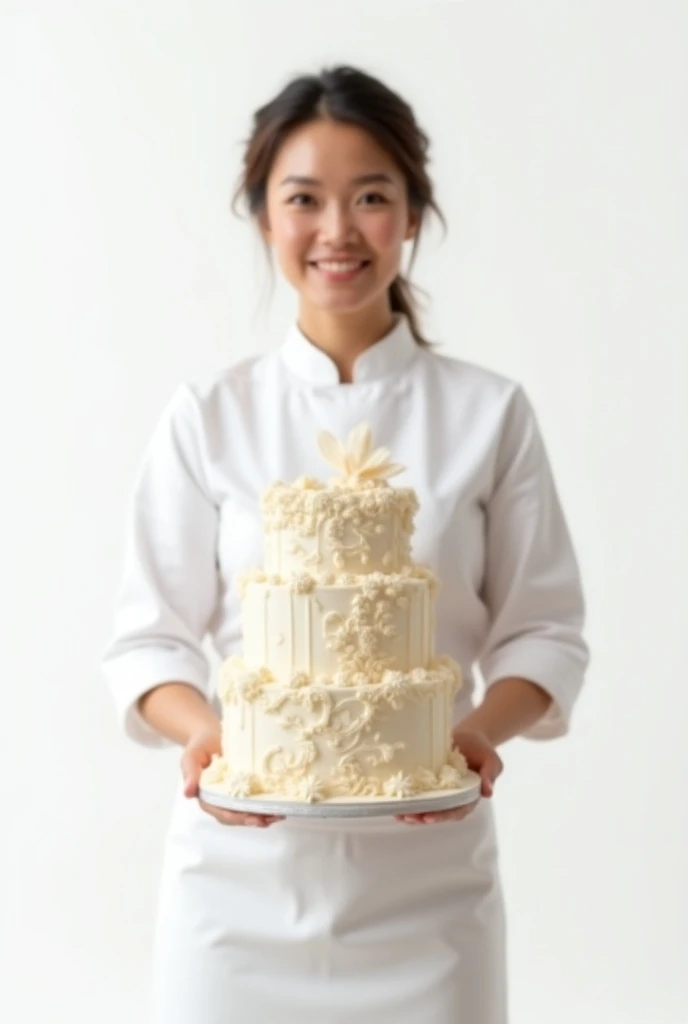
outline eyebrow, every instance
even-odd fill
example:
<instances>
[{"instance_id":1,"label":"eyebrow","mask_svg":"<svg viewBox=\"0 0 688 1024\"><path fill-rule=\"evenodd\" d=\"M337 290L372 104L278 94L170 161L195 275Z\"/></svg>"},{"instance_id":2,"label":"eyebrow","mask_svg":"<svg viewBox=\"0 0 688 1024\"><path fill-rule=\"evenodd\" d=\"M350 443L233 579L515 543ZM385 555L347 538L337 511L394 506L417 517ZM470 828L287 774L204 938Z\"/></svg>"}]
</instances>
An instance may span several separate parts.
<instances>
[{"instance_id":1,"label":"eyebrow","mask_svg":"<svg viewBox=\"0 0 688 1024\"><path fill-rule=\"evenodd\" d=\"M363 175L352 179L351 184L356 185L379 183L393 184L392 178L387 174L383 172L377 172ZM289 175L280 182L280 187L289 184L294 184L312 186L320 186L323 184L320 180L311 177L295 175Z\"/></svg>"}]
</instances>

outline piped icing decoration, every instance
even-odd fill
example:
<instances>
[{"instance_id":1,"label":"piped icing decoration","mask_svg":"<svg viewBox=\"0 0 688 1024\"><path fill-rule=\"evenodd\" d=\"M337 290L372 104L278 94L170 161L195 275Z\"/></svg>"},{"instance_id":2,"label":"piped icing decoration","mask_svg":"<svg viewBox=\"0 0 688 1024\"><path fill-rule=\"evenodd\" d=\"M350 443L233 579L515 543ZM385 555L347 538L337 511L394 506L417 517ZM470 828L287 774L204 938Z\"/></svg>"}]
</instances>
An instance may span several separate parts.
<instances>
[{"instance_id":1,"label":"piped icing decoration","mask_svg":"<svg viewBox=\"0 0 688 1024\"><path fill-rule=\"evenodd\" d=\"M326 788L324 783L317 776L310 774L299 779L296 785L296 791L299 798L310 803L316 802L322 800L326 795Z\"/></svg>"},{"instance_id":2,"label":"piped icing decoration","mask_svg":"<svg viewBox=\"0 0 688 1024\"><path fill-rule=\"evenodd\" d=\"M385 447L373 448L371 427L368 423L363 422L349 432L346 444L327 431L320 431L317 437L318 448L325 459L338 470L340 475L332 480L333 486L350 487L358 487L364 482L381 483L405 471L405 467L398 463L392 462L389 449Z\"/></svg>"},{"instance_id":3,"label":"piped icing decoration","mask_svg":"<svg viewBox=\"0 0 688 1024\"><path fill-rule=\"evenodd\" d=\"M393 775L383 783L383 794L393 797L402 799L411 797L415 794L416 790L413 779L409 776L399 772Z\"/></svg>"},{"instance_id":4,"label":"piped icing decoration","mask_svg":"<svg viewBox=\"0 0 688 1024\"><path fill-rule=\"evenodd\" d=\"M403 800L421 794L462 788L466 773L446 763L437 773L421 766L411 773L395 772L386 781L377 776L366 774L364 767L356 762L344 762L329 780L325 781L312 773L292 772L286 771L280 766L277 771L264 773L232 772L225 758L218 757L201 775L201 785L239 798L254 797L263 794L276 794L312 803L316 803L334 797L384 797Z\"/></svg>"},{"instance_id":5,"label":"piped icing decoration","mask_svg":"<svg viewBox=\"0 0 688 1024\"><path fill-rule=\"evenodd\" d=\"M324 572L344 572L397 571L411 562L411 540L418 503L414 489L393 487L382 480L364 480L357 486L332 485L319 489L305 489L279 482L272 485L262 494L261 503L265 536L265 570L267 575L286 570L317 575Z\"/></svg>"},{"instance_id":6,"label":"piped icing decoration","mask_svg":"<svg viewBox=\"0 0 688 1024\"><path fill-rule=\"evenodd\" d=\"M334 677L319 675L315 682L304 672L295 672L287 682L279 682L266 666L255 669L247 667L241 654L229 655L220 670L217 688L218 695L223 702L230 703L240 700L249 703L261 700L270 701L270 692L277 692L280 700L289 698L306 703L313 700L322 700L322 693L330 688L352 690L357 696L373 705L383 700L396 709L402 707L405 700L432 694L442 687L447 687L453 698L462 685L462 674L459 664L448 655L437 656L427 668L415 668L408 672L385 669L375 683L363 674L335 673Z\"/></svg>"},{"instance_id":7,"label":"piped icing decoration","mask_svg":"<svg viewBox=\"0 0 688 1024\"><path fill-rule=\"evenodd\" d=\"M236 593L243 599L250 584L266 584L270 586L287 587L295 593L309 594L317 588L328 587L346 587L367 585L394 586L406 580L425 580L433 594L440 588L440 580L429 567L417 564L404 565L398 573L370 573L366 574L348 573L309 573L269 574L256 566L237 574L234 581ZM396 600L401 606L406 599L401 594Z\"/></svg>"},{"instance_id":8,"label":"piped icing decoration","mask_svg":"<svg viewBox=\"0 0 688 1024\"><path fill-rule=\"evenodd\" d=\"M238 798L246 798L251 796L254 788L253 777L251 773L239 771L232 773L227 771L225 781L229 795Z\"/></svg>"}]
</instances>

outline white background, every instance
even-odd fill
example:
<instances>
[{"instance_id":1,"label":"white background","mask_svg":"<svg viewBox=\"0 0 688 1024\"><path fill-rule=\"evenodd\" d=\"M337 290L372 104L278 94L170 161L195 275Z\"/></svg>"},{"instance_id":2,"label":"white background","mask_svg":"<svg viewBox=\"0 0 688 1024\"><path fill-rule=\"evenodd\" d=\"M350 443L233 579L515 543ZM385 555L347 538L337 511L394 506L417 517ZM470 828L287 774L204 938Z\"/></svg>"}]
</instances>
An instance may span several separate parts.
<instances>
[{"instance_id":1,"label":"white background","mask_svg":"<svg viewBox=\"0 0 688 1024\"><path fill-rule=\"evenodd\" d=\"M584 574L593 660L570 738L549 744L514 741L502 749L507 768L495 792L509 911L512 1024L686 1024L688 1020L688 811L687 496L685 440L688 435L688 10L682 0L522 0L518 3L234 3L199 0L33 3L2 6L0 102L4 108L0 178L2 233L1 303L2 629L2 841L0 845L0 1018L4 1023L145 1024L156 884L167 817L177 780L178 753L140 750L120 736L98 667L120 571L124 505L144 445L163 405L179 381L278 343L294 310L293 296L280 284L270 300L269 276L251 226L232 217L227 207L253 110L295 73L349 61L378 74L407 97L433 140L434 176L450 234L428 233L414 276L432 295L424 325L450 352L524 381L539 413Z\"/></svg>"}]
</instances>

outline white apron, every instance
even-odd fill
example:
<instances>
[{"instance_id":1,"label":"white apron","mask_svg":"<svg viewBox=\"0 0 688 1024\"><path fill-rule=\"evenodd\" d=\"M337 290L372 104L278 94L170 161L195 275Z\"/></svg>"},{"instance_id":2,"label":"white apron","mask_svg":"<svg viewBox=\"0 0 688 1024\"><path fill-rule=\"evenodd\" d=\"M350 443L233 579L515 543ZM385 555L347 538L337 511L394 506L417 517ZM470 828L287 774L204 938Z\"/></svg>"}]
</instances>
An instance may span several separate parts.
<instances>
[{"instance_id":1,"label":"white apron","mask_svg":"<svg viewBox=\"0 0 688 1024\"><path fill-rule=\"evenodd\" d=\"M485 800L464 821L419 825L406 825L389 818L343 822L290 820L262 829L222 826L203 811L196 801L179 796L165 853L157 931L154 986L155 1024L485 1024L506 1024L504 922L491 807Z\"/></svg>"},{"instance_id":2,"label":"white apron","mask_svg":"<svg viewBox=\"0 0 688 1024\"><path fill-rule=\"evenodd\" d=\"M136 698L157 683L182 679L208 695L212 687L202 641L207 634L222 658L241 648L240 604L231 584L236 573L262 561L260 494L273 480L328 475L314 440L321 428L343 437L364 418L371 423L375 444L386 445L408 471L394 482L415 488L421 503L412 540L414 560L429 565L441 579L436 608L437 652L452 655L466 675L456 720L472 706L473 668L477 665L487 686L508 675L537 681L554 699L548 714L524 735L543 739L565 734L588 658L581 634L583 603L576 561L533 411L520 386L485 369L418 348L402 316L391 333L358 357L352 385L340 385L334 364L293 326L281 348L179 390L162 417L146 452L130 507L124 577L104 666L124 729L135 741L152 746L163 742L136 711ZM390 819L329 822L286 821L264 830L222 826L180 794L165 854L156 945L156 1024L506 1024L504 929L491 806L485 801L462 822L410 826Z\"/></svg>"}]
</instances>

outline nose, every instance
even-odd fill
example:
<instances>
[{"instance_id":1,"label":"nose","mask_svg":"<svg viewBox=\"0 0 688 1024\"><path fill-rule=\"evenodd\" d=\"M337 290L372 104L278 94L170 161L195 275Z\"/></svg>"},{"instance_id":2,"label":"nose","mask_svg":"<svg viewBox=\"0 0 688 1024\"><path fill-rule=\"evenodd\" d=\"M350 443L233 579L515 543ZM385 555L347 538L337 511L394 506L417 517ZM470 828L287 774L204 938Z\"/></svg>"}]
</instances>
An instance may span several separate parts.
<instances>
[{"instance_id":1,"label":"nose","mask_svg":"<svg viewBox=\"0 0 688 1024\"><path fill-rule=\"evenodd\" d=\"M343 202L333 201L326 205L323 211L320 228L322 241L326 243L333 248L343 245L356 235L356 226L349 205Z\"/></svg>"}]
</instances>

